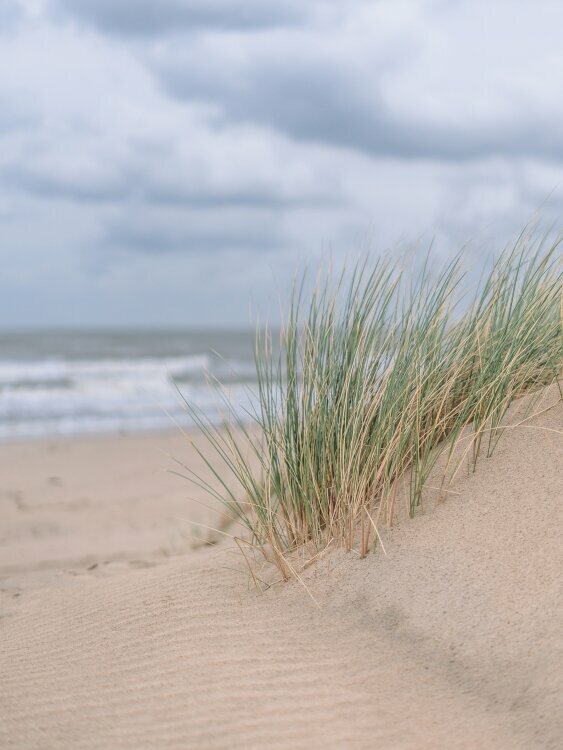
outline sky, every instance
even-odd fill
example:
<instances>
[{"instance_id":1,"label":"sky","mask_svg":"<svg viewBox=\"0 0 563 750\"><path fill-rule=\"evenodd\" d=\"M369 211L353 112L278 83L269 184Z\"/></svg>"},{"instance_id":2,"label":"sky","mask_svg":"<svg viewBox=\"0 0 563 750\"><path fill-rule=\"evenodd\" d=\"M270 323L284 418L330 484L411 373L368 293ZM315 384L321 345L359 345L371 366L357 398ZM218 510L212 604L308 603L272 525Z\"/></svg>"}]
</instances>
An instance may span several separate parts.
<instances>
[{"instance_id":1,"label":"sky","mask_svg":"<svg viewBox=\"0 0 563 750\"><path fill-rule=\"evenodd\" d=\"M0 0L0 327L71 326L245 326L258 315L275 319L297 269L353 258L363 251L392 255L414 247L424 251L432 241L438 261L466 246L466 264L478 268L531 219L560 229L563 212L563 4L558 0L348 0L15 0Z\"/></svg>"}]
</instances>

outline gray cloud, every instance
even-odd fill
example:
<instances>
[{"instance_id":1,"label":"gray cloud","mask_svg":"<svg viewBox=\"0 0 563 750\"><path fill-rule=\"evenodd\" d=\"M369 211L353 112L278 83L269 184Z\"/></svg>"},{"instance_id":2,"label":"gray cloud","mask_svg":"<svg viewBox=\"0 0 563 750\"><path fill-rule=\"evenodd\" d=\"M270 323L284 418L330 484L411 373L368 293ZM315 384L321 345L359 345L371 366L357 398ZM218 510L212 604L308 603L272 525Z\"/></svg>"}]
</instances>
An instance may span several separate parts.
<instances>
[{"instance_id":1,"label":"gray cloud","mask_svg":"<svg viewBox=\"0 0 563 750\"><path fill-rule=\"evenodd\" d=\"M9 32L14 25L23 18L24 13L21 4L16 0L3 0L0 4L0 35Z\"/></svg>"},{"instance_id":2,"label":"gray cloud","mask_svg":"<svg viewBox=\"0 0 563 750\"><path fill-rule=\"evenodd\" d=\"M412 121L394 112L380 93L369 88L356 76L327 60L297 59L293 56L282 59L272 57L233 67L229 64L221 67L196 66L184 58L179 64L161 63L156 68L166 92L179 99L213 102L220 106L225 121L261 123L295 139L357 150L372 156L386 156L404 159L428 159L459 161L496 156L528 156L563 160L563 131L556 122L546 121L542 115L522 109L519 117L500 117L494 122L444 125L441 121L422 118ZM373 71L371 84L377 80L377 71Z\"/></svg>"},{"instance_id":3,"label":"gray cloud","mask_svg":"<svg viewBox=\"0 0 563 750\"><path fill-rule=\"evenodd\" d=\"M150 255L181 253L202 255L237 250L256 252L269 251L280 247L280 239L267 225L257 221L245 223L229 221L224 215L214 217L208 222L194 221L193 227L184 219L180 222L145 217L141 212L136 213L130 212L127 217L108 223L103 234L103 245L117 249Z\"/></svg>"},{"instance_id":4,"label":"gray cloud","mask_svg":"<svg viewBox=\"0 0 563 750\"><path fill-rule=\"evenodd\" d=\"M117 178L109 178L105 179L84 174L76 174L72 176L58 174L30 168L22 164L13 164L0 169L0 174L5 190L17 190L42 199L59 199L96 204L101 203L109 203L125 198L126 191L124 183Z\"/></svg>"},{"instance_id":5,"label":"gray cloud","mask_svg":"<svg viewBox=\"0 0 563 750\"><path fill-rule=\"evenodd\" d=\"M142 192L144 199L152 204L164 206L208 209L225 208L244 208L260 210L290 210L296 208L322 208L341 203L334 194L330 194L319 189L318 194L306 195L297 193L291 196L281 194L270 186L252 189L241 188L228 190L214 188L209 186L201 188L192 187L147 185Z\"/></svg>"},{"instance_id":6,"label":"gray cloud","mask_svg":"<svg viewBox=\"0 0 563 750\"><path fill-rule=\"evenodd\" d=\"M3 95L0 90L0 134L6 133L10 131L27 129L32 126L37 125L40 121L40 117L30 104L12 96Z\"/></svg>"},{"instance_id":7,"label":"gray cloud","mask_svg":"<svg viewBox=\"0 0 563 750\"><path fill-rule=\"evenodd\" d=\"M4 189L11 192L15 190L43 200L63 200L82 203L103 204L126 203L131 201L156 207L210 210L219 209L249 209L260 211L325 208L341 204L334 192L321 189L307 193L296 191L292 194L285 194L271 184L250 186L239 185L227 188L211 184L191 183L189 178L169 180L162 179L156 170L145 167L141 169L128 163L114 164L112 173L95 173L75 170L71 173L57 172L52 169L29 166L22 163L12 163L0 168L0 176Z\"/></svg>"},{"instance_id":8,"label":"gray cloud","mask_svg":"<svg viewBox=\"0 0 563 750\"><path fill-rule=\"evenodd\" d=\"M228 30L265 28L294 23L304 15L300 3L290 1L278 3L263 0L196 0L52 0L51 5L55 13L74 18L101 30L114 34L148 36L173 31L208 28Z\"/></svg>"}]
</instances>

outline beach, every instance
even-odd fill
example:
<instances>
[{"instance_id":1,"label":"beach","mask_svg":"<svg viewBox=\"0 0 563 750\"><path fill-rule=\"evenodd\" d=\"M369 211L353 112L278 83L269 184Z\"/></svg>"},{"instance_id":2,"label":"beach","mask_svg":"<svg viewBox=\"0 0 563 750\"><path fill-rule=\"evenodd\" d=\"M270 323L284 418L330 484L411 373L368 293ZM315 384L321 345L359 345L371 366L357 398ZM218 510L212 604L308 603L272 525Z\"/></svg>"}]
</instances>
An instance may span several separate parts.
<instances>
[{"instance_id":1,"label":"beach","mask_svg":"<svg viewBox=\"0 0 563 750\"><path fill-rule=\"evenodd\" d=\"M561 587L562 405L552 388L542 414L505 433L492 458L480 460L476 473L461 470L444 502L433 503L431 490L422 512L381 533L384 546L362 561L354 553L332 550L287 584L267 568L259 571L264 585L256 586L238 548L226 536L216 548L193 543L193 523L221 525L221 511L180 478L166 471L177 466L170 456L204 470L194 449L182 433L47 439L0 444L2 539L0 556L1 620L0 746L4 748L398 748L557 748L563 729L560 695L563 684Z\"/></svg>"},{"instance_id":2,"label":"beach","mask_svg":"<svg viewBox=\"0 0 563 750\"><path fill-rule=\"evenodd\" d=\"M0 750L563 750L563 128L562 3L408 2L293 2L194 0L0 0Z\"/></svg>"}]
</instances>

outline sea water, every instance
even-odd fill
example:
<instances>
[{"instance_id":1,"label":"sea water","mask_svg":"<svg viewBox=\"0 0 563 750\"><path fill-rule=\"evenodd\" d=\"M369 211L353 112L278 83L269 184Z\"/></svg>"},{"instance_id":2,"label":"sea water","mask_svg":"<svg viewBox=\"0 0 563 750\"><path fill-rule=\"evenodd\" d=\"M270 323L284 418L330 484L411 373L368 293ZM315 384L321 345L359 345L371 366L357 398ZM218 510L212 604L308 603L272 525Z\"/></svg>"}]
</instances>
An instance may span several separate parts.
<instances>
[{"instance_id":1,"label":"sea water","mask_svg":"<svg viewBox=\"0 0 563 750\"><path fill-rule=\"evenodd\" d=\"M0 440L46 436L130 432L172 428L176 423L185 428L193 427L194 421L183 400L215 423L225 415L223 400L214 384L217 379L223 383L224 393L240 417L246 418L253 407L255 388L254 331L140 330L105 331L101 330L63 331L0 332Z\"/></svg>"}]
</instances>

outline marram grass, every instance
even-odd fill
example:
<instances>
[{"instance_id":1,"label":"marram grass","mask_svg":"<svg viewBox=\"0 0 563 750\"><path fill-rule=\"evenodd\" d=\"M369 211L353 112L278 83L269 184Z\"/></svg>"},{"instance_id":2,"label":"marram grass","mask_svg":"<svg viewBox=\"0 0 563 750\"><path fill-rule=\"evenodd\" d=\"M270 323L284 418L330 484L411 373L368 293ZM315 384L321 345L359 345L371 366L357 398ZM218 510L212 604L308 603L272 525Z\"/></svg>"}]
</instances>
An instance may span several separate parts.
<instances>
[{"instance_id":1,"label":"marram grass","mask_svg":"<svg viewBox=\"0 0 563 750\"><path fill-rule=\"evenodd\" d=\"M224 504L244 530L240 539L277 565L284 580L298 575L304 560L313 558L332 544L356 550L362 558L379 540L379 525L392 523L399 481L408 483L409 514L414 514L438 455L452 457L457 443L470 425L473 464L481 451L490 455L502 433L502 419L513 399L559 380L563 358L562 281L559 242L546 245L522 235L513 249L503 253L476 292L472 302L462 301L460 258L431 273L430 260L414 278L392 262L364 260L334 282L327 274L307 296L303 284L297 285L276 347L268 330L256 334L257 407L250 429L225 402L229 418L218 428L190 409L207 439L209 450L201 453L216 481L210 484L192 473L191 478Z\"/></svg>"}]
</instances>

